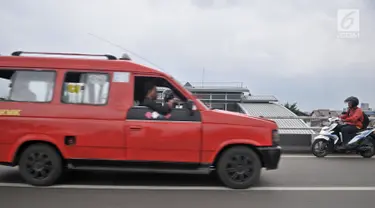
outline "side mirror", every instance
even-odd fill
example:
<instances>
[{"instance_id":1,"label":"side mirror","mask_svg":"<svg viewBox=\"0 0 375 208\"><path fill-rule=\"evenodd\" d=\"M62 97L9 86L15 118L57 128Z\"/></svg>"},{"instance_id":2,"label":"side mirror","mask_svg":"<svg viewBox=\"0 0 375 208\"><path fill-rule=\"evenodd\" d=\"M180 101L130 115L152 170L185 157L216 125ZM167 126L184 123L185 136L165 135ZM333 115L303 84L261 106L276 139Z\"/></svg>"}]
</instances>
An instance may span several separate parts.
<instances>
[{"instance_id":1,"label":"side mirror","mask_svg":"<svg viewBox=\"0 0 375 208\"><path fill-rule=\"evenodd\" d=\"M193 108L194 102L192 100L188 100L186 103L186 108L191 111L193 110Z\"/></svg>"},{"instance_id":2,"label":"side mirror","mask_svg":"<svg viewBox=\"0 0 375 208\"><path fill-rule=\"evenodd\" d=\"M186 103L186 107L189 111L191 116L192 114L193 116L194 111L193 110L194 102L192 100L188 100Z\"/></svg>"}]
</instances>

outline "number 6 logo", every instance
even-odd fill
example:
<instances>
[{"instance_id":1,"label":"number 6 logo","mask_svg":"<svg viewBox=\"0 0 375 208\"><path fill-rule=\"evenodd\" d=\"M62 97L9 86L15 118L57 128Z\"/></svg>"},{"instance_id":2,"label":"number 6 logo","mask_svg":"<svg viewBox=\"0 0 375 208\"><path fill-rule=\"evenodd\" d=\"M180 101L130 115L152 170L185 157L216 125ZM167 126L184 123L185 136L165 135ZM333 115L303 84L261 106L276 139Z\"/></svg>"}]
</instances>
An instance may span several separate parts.
<instances>
[{"instance_id":1,"label":"number 6 logo","mask_svg":"<svg viewBox=\"0 0 375 208\"><path fill-rule=\"evenodd\" d=\"M341 22L341 28L346 29L344 30L348 30L354 23L354 19L355 18L351 17L356 11L351 11L353 12L350 12L346 15L344 17Z\"/></svg>"},{"instance_id":2,"label":"number 6 logo","mask_svg":"<svg viewBox=\"0 0 375 208\"><path fill-rule=\"evenodd\" d=\"M337 15L337 23L338 31L345 32L358 32L359 30L359 10L351 9L339 9Z\"/></svg>"}]
</instances>

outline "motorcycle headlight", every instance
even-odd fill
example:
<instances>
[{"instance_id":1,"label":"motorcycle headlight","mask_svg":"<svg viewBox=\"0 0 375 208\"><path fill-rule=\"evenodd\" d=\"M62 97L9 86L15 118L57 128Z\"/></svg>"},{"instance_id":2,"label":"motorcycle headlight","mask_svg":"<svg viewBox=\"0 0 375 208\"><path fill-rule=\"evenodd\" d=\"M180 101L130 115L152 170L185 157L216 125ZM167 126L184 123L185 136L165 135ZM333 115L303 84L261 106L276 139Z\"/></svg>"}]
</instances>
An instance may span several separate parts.
<instances>
[{"instance_id":1,"label":"motorcycle headlight","mask_svg":"<svg viewBox=\"0 0 375 208\"><path fill-rule=\"evenodd\" d=\"M280 143L280 136L278 130L273 130L272 133L272 140L273 146L278 146Z\"/></svg>"}]
</instances>

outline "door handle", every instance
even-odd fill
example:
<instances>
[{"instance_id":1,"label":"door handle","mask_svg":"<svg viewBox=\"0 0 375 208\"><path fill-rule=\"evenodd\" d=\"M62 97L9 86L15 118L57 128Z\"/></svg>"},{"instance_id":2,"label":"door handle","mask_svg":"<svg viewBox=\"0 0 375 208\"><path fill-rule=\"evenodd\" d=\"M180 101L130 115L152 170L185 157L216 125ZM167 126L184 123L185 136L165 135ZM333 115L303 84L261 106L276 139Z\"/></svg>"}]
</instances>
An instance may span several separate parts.
<instances>
[{"instance_id":1,"label":"door handle","mask_svg":"<svg viewBox=\"0 0 375 208\"><path fill-rule=\"evenodd\" d=\"M142 129L142 127L140 126L130 126L130 130L137 131Z\"/></svg>"}]
</instances>

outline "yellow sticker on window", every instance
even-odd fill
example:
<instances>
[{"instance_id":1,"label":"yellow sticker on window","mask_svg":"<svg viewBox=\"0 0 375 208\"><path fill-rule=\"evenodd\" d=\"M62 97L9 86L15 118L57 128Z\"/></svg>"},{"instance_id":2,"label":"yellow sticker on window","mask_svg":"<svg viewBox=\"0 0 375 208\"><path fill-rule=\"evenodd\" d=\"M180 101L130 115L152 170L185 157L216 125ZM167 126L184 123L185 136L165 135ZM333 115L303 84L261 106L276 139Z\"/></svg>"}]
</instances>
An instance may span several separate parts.
<instances>
[{"instance_id":1,"label":"yellow sticker on window","mask_svg":"<svg viewBox=\"0 0 375 208\"><path fill-rule=\"evenodd\" d=\"M69 84L67 87L67 91L71 93L79 93L81 89L81 86L72 84Z\"/></svg>"},{"instance_id":2,"label":"yellow sticker on window","mask_svg":"<svg viewBox=\"0 0 375 208\"><path fill-rule=\"evenodd\" d=\"M20 116L21 114L21 110L15 109L0 109L0 116Z\"/></svg>"}]
</instances>

